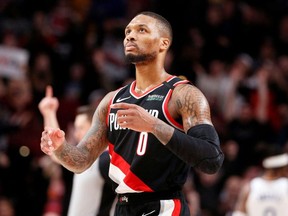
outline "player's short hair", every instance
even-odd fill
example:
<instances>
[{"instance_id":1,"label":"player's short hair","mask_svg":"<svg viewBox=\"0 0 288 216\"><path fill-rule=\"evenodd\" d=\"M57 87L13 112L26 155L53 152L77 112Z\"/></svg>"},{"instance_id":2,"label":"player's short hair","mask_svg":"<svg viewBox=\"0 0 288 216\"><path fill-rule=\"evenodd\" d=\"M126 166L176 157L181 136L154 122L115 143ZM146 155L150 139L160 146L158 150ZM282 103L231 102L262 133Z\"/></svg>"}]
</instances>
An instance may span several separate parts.
<instances>
[{"instance_id":1,"label":"player's short hair","mask_svg":"<svg viewBox=\"0 0 288 216\"><path fill-rule=\"evenodd\" d=\"M137 14L138 15L143 15L151 17L155 19L156 19L159 24L160 30L164 32L166 34L172 44L173 34L172 28L170 23L167 19L160 15L154 12L148 11L144 11Z\"/></svg>"}]
</instances>

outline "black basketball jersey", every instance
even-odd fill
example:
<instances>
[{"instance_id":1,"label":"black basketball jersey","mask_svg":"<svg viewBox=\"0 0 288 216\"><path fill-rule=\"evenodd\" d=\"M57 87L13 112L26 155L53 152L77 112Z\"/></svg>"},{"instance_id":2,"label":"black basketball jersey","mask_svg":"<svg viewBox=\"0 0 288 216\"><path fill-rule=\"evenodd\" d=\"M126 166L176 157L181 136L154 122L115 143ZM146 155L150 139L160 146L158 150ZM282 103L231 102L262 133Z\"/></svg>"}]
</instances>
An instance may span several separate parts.
<instances>
[{"instance_id":1,"label":"black basketball jersey","mask_svg":"<svg viewBox=\"0 0 288 216\"><path fill-rule=\"evenodd\" d=\"M164 146L153 134L145 132L137 132L130 129L120 127L116 122L116 109L111 109L107 118L108 129L109 151L111 157L109 173L110 178L114 181L115 191L118 193L127 193L150 192L169 190L179 190L185 182L188 174L189 166L186 164ZM166 81L141 95L135 92L135 81L118 90L112 100L111 104L122 102L136 104L144 108L147 112L179 130L183 130L182 121L173 119L168 111L168 102L172 94L173 89L177 85L185 83L189 83L189 81L181 79L175 76L170 76Z\"/></svg>"}]
</instances>

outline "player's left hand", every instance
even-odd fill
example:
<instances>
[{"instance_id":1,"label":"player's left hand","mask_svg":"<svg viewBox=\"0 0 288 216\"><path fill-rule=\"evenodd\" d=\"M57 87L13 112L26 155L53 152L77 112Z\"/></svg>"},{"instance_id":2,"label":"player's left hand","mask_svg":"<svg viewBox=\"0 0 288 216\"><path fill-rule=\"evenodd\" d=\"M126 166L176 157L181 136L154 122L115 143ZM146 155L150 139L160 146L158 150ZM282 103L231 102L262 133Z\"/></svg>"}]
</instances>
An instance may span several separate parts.
<instances>
[{"instance_id":1,"label":"player's left hand","mask_svg":"<svg viewBox=\"0 0 288 216\"><path fill-rule=\"evenodd\" d=\"M155 125L158 120L157 118L153 116L149 113L143 108L139 106L134 104L122 103L115 103L117 104L112 104L111 107L113 109L119 109L117 112L117 123L123 128L127 128L140 132L152 132Z\"/></svg>"}]
</instances>

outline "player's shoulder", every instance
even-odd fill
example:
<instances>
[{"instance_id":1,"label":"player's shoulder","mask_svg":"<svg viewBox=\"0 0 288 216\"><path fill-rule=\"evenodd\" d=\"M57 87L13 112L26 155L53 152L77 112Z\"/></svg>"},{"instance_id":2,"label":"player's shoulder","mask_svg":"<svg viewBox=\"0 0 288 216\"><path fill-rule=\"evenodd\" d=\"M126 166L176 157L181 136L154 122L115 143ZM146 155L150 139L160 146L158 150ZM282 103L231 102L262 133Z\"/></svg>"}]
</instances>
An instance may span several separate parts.
<instances>
[{"instance_id":1,"label":"player's shoulder","mask_svg":"<svg viewBox=\"0 0 288 216\"><path fill-rule=\"evenodd\" d=\"M113 90L115 91L111 91L106 94L103 98L101 102L103 104L104 104L108 105L112 99L115 95L117 91L118 90Z\"/></svg>"},{"instance_id":2,"label":"player's shoulder","mask_svg":"<svg viewBox=\"0 0 288 216\"><path fill-rule=\"evenodd\" d=\"M174 94L179 95L179 94L182 95L190 94L195 95L203 95L200 89L192 83L190 82L186 82L188 83L182 83L176 86L175 85Z\"/></svg>"},{"instance_id":3,"label":"player's shoulder","mask_svg":"<svg viewBox=\"0 0 288 216\"><path fill-rule=\"evenodd\" d=\"M106 94L102 99L97 108L97 110L99 110L102 114L106 115L109 109L111 102L113 98L117 92L117 90L113 90L115 91L111 91Z\"/></svg>"}]
</instances>

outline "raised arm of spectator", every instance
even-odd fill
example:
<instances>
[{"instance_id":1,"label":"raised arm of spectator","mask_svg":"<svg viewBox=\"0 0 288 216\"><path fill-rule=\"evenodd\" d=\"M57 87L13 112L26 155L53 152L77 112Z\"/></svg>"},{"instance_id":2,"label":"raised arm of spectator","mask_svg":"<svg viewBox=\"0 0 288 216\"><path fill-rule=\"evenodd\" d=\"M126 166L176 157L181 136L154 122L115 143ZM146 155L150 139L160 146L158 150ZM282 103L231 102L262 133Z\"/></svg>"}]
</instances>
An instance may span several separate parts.
<instances>
[{"instance_id":1,"label":"raised arm of spectator","mask_svg":"<svg viewBox=\"0 0 288 216\"><path fill-rule=\"evenodd\" d=\"M59 126L59 124L57 118L57 111L59 107L59 102L57 98L55 97L53 97L53 90L52 86L47 86L46 88L46 92L45 96L40 102L38 105L38 107L43 117L44 123L44 127L49 126L47 127L58 128Z\"/></svg>"},{"instance_id":2,"label":"raised arm of spectator","mask_svg":"<svg viewBox=\"0 0 288 216\"><path fill-rule=\"evenodd\" d=\"M268 109L269 91L268 82L269 70L267 67L263 66L257 71L257 75L258 87L257 85L258 102L256 112L256 117L259 122L264 123L268 120Z\"/></svg>"}]
</instances>

